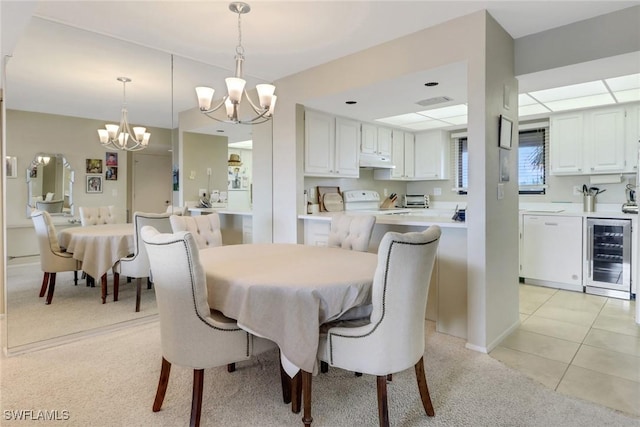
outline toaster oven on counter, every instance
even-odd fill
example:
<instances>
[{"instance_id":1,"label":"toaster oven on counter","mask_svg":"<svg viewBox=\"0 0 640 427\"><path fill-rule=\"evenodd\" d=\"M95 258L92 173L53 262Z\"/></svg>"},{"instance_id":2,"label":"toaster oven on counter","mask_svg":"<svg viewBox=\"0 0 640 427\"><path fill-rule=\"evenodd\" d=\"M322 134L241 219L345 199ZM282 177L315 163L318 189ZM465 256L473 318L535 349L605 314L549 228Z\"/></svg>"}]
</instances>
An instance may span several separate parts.
<instances>
[{"instance_id":1,"label":"toaster oven on counter","mask_svg":"<svg viewBox=\"0 0 640 427\"><path fill-rule=\"evenodd\" d=\"M403 197L403 202L402 206L405 208L429 208L429 196L424 194L420 195L413 195L405 194Z\"/></svg>"}]
</instances>

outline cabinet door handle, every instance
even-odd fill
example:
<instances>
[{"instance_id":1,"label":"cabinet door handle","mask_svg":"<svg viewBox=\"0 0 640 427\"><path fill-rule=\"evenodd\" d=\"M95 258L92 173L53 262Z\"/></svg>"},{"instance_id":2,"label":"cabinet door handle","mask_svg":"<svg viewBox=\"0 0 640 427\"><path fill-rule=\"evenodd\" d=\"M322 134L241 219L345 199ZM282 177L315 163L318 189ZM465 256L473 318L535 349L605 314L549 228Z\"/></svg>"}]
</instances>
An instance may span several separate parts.
<instances>
[{"instance_id":1,"label":"cabinet door handle","mask_svg":"<svg viewBox=\"0 0 640 427\"><path fill-rule=\"evenodd\" d=\"M591 225L587 230L587 254L588 274L588 278L591 278L592 274L592 264L591 259L592 261L593 239L593 228Z\"/></svg>"},{"instance_id":2,"label":"cabinet door handle","mask_svg":"<svg viewBox=\"0 0 640 427\"><path fill-rule=\"evenodd\" d=\"M545 225L552 226L558 226L558 223L552 222L544 222Z\"/></svg>"}]
</instances>

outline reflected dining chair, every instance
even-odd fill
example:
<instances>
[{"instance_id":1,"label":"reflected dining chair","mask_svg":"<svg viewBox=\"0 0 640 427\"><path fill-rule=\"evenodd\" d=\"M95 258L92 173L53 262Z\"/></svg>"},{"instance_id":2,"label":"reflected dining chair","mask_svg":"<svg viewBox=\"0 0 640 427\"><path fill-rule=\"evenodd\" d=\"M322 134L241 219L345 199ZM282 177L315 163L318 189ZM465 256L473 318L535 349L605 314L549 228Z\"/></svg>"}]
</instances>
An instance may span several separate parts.
<instances>
[{"instance_id":1,"label":"reflected dining chair","mask_svg":"<svg viewBox=\"0 0 640 427\"><path fill-rule=\"evenodd\" d=\"M185 204L185 206L176 206L168 205L165 212L171 214L181 216L186 216L188 212L188 208Z\"/></svg>"},{"instance_id":2,"label":"reflected dining chair","mask_svg":"<svg viewBox=\"0 0 640 427\"><path fill-rule=\"evenodd\" d=\"M154 413L160 411L168 384L172 364L194 369L190 426L198 426L200 421L203 389L204 369L222 366L241 361L247 360L252 356L276 347L274 343L268 340L256 337L239 328L235 320L227 318L221 313L210 309L207 299L207 290L205 272L199 260L199 250L194 237L190 232L180 232L173 234L161 234L151 226L144 226L141 233L154 276L154 284L160 320L162 359L161 371L153 409Z\"/></svg>"},{"instance_id":3,"label":"reflected dining chair","mask_svg":"<svg viewBox=\"0 0 640 427\"><path fill-rule=\"evenodd\" d=\"M424 368L425 336L424 330L426 306L431 276L441 233L439 226L431 226L424 231L403 233L388 232L383 236L378 252L378 262L372 286L372 313L368 319L340 322L337 326L325 325L327 331L321 334L318 350L318 358L334 367L377 376L378 413L380 427L389 426L386 383L388 375L414 367L423 407L429 417L435 414L429 394ZM311 425L311 373L302 371L302 383L304 412L303 421L306 426Z\"/></svg>"},{"instance_id":4,"label":"reflected dining chair","mask_svg":"<svg viewBox=\"0 0 640 427\"><path fill-rule=\"evenodd\" d=\"M44 274L39 296L42 298L47 291L46 304L51 304L55 289L56 273L70 271L74 271L74 282L77 286L77 272L80 268L80 264L77 260L73 258L71 253L64 252L60 247L58 242L56 230L51 220L49 213L45 211L35 211L31 216L34 225L39 247L41 268Z\"/></svg>"},{"instance_id":5,"label":"reflected dining chair","mask_svg":"<svg viewBox=\"0 0 640 427\"><path fill-rule=\"evenodd\" d=\"M222 237L220 227L219 215L215 212L207 215L189 216L182 216L172 215L170 218L171 226L174 233L181 231L189 231L193 236L199 249L203 249L209 247L222 246Z\"/></svg>"},{"instance_id":6,"label":"reflected dining chair","mask_svg":"<svg viewBox=\"0 0 640 427\"><path fill-rule=\"evenodd\" d=\"M108 206L94 207L79 207L80 218L82 226L109 224L117 223L117 219L115 213L115 209L113 205Z\"/></svg>"},{"instance_id":7,"label":"reflected dining chair","mask_svg":"<svg viewBox=\"0 0 640 427\"><path fill-rule=\"evenodd\" d=\"M369 247L369 243L374 225L376 220L375 216L371 215L355 215L337 214L332 217L328 241L328 247L337 247L350 250L354 250L363 252L367 252Z\"/></svg>"},{"instance_id":8,"label":"reflected dining chair","mask_svg":"<svg viewBox=\"0 0 640 427\"><path fill-rule=\"evenodd\" d=\"M142 278L150 278L150 268L148 256L143 242L140 235L140 230L147 225L152 226L162 233L171 233L171 225L169 220L170 214L162 214L135 212L133 218L134 228L135 232L134 237L134 253L119 260L114 267L114 294L119 287L119 279L120 275L132 278L136 278L136 295L135 312L140 312L141 292L141 284Z\"/></svg>"}]
</instances>

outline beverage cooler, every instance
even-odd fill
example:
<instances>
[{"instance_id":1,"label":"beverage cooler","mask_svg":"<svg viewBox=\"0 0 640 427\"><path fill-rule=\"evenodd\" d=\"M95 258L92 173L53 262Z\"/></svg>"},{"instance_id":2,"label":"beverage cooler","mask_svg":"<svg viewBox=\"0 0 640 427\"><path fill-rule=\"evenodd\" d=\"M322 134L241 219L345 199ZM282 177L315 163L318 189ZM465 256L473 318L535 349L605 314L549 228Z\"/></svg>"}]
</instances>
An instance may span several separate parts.
<instances>
[{"instance_id":1,"label":"beverage cooler","mask_svg":"<svg viewBox=\"0 0 640 427\"><path fill-rule=\"evenodd\" d=\"M626 299L630 299L631 293L631 220L619 219L587 218L587 228L586 281L585 292L605 296Z\"/></svg>"}]
</instances>

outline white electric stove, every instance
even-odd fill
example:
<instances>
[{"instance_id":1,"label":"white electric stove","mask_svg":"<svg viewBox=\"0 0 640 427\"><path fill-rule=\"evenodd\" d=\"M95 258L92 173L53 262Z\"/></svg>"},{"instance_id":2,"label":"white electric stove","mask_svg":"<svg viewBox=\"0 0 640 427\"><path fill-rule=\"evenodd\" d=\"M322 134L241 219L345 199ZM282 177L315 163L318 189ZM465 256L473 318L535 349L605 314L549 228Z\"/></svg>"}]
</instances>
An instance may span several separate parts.
<instances>
[{"instance_id":1,"label":"white electric stove","mask_svg":"<svg viewBox=\"0 0 640 427\"><path fill-rule=\"evenodd\" d=\"M350 213L356 213L380 215L400 214L409 213L411 209L395 208L380 208L380 195L375 190L348 190L343 192L344 210Z\"/></svg>"}]
</instances>

